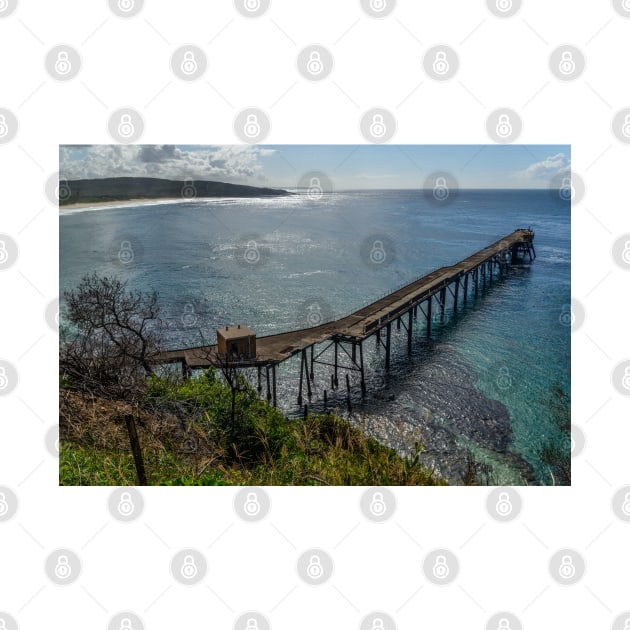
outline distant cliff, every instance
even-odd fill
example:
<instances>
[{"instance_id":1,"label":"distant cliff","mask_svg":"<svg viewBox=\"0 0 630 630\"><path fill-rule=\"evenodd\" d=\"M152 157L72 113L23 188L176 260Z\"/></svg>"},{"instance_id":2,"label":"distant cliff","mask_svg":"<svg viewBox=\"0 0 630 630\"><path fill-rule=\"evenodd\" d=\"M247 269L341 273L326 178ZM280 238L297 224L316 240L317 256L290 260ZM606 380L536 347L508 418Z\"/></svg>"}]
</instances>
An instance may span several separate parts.
<instances>
[{"instance_id":1,"label":"distant cliff","mask_svg":"<svg viewBox=\"0 0 630 630\"><path fill-rule=\"evenodd\" d=\"M213 181L191 180L180 181L139 177L119 177L115 178L70 180L59 180L59 205L116 201L123 201L133 199L197 198L218 197L252 197L283 196L292 194L285 190L226 183Z\"/></svg>"}]
</instances>

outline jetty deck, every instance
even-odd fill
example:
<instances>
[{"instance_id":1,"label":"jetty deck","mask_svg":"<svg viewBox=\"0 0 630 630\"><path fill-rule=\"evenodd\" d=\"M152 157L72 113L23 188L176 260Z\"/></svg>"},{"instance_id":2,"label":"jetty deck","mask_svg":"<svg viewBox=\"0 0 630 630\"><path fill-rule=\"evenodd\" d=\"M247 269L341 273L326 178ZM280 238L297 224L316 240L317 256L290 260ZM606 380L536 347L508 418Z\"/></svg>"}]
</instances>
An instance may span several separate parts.
<instances>
[{"instance_id":1,"label":"jetty deck","mask_svg":"<svg viewBox=\"0 0 630 630\"><path fill-rule=\"evenodd\" d=\"M302 353L302 366L300 376L300 405L303 376L305 372L307 384L313 379L313 363L320 362L314 354L314 346L329 341L335 346L334 363L324 363L335 368L331 378L333 386L338 382L338 345L350 344L353 365L349 369L360 370L363 391L363 371L362 342L374 334L386 350L386 368L389 367L390 355L391 323L396 322L399 329L402 323L408 334L408 346L410 351L413 321L421 310L426 320L426 334L430 336L434 305L438 310L438 317L444 318L447 289L453 297L453 307L456 311L461 300L465 303L472 292L476 298L480 286L492 281L493 275L505 272L508 266L528 254L530 262L536 257L533 245L534 232L530 229L519 229L453 265L439 268L342 318L315 326L288 332L258 337L256 341L256 356L252 358L220 357L216 345L196 347L163 352L155 361L161 364L180 363L184 374L189 374L190 370L228 364L242 368L258 367L259 386L262 367L266 369L268 399L275 398L275 366L297 354ZM269 381L270 367L273 379L273 396ZM310 349L310 371L306 353ZM381 340L381 332L384 328L386 340ZM359 348L360 360L355 357Z\"/></svg>"}]
</instances>

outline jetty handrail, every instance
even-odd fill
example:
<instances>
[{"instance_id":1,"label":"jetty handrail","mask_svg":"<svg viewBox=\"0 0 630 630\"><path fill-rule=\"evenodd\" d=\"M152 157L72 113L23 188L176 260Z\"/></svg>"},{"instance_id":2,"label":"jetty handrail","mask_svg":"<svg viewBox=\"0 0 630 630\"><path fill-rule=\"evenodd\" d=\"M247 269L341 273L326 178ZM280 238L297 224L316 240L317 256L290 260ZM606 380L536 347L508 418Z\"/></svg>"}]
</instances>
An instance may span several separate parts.
<instances>
[{"instance_id":1,"label":"jetty handrail","mask_svg":"<svg viewBox=\"0 0 630 630\"><path fill-rule=\"evenodd\" d=\"M371 305L376 303L402 290L417 281L420 277L416 277L381 294L377 294L376 297L363 300L358 306L342 313L323 319L317 326L328 324L344 319ZM297 332L315 327L313 326L305 326L300 323L292 327L285 328L280 332L262 336L260 338L279 334ZM463 259L451 265L443 265L435 267L424 273L421 277L426 277L440 270L450 267L455 267L463 262L468 258ZM472 255L491 248L508 237L504 237L470 255ZM514 232L527 232L531 233L530 240L534 234L533 230L530 228L519 228Z\"/></svg>"}]
</instances>

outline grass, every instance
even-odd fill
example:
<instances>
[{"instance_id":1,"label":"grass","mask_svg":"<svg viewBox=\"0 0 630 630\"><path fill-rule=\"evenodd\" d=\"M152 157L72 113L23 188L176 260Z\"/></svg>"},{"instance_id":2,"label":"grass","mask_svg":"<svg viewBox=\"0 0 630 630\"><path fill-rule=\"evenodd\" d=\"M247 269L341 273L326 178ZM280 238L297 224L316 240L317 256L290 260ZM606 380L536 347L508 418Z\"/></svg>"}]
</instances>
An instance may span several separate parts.
<instances>
[{"instance_id":1,"label":"grass","mask_svg":"<svg viewBox=\"0 0 630 630\"><path fill-rule=\"evenodd\" d=\"M199 378L181 381L154 378L149 381L142 397L133 404L122 400L112 400L75 391L65 381L60 390L60 485L133 485L138 482L124 419L125 415L133 414L136 422L149 482L153 485L443 485L443 481L414 458L403 457L343 419L330 414L312 415L306 420L290 420L258 398L251 388L244 386L237 396L236 415L233 423L230 416L230 389L210 370Z\"/></svg>"}]
</instances>

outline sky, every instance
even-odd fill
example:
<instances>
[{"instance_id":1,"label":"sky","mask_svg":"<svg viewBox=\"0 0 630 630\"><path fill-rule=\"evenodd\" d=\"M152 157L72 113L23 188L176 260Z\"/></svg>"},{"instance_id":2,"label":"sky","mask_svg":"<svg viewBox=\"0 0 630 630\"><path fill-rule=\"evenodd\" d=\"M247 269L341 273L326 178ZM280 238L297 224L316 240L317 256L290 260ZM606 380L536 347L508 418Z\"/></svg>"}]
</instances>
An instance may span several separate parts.
<instances>
[{"instance_id":1,"label":"sky","mask_svg":"<svg viewBox=\"0 0 630 630\"><path fill-rule=\"evenodd\" d=\"M331 179L334 190L423 188L426 178L436 171L446 171L454 176L460 188L547 188L551 180L559 175L570 174L570 145L227 145L217 146L195 145L69 145L60 147L60 178L66 180L128 176L154 177L179 180L196 179L293 189L310 171L321 171Z\"/></svg>"}]
</instances>

